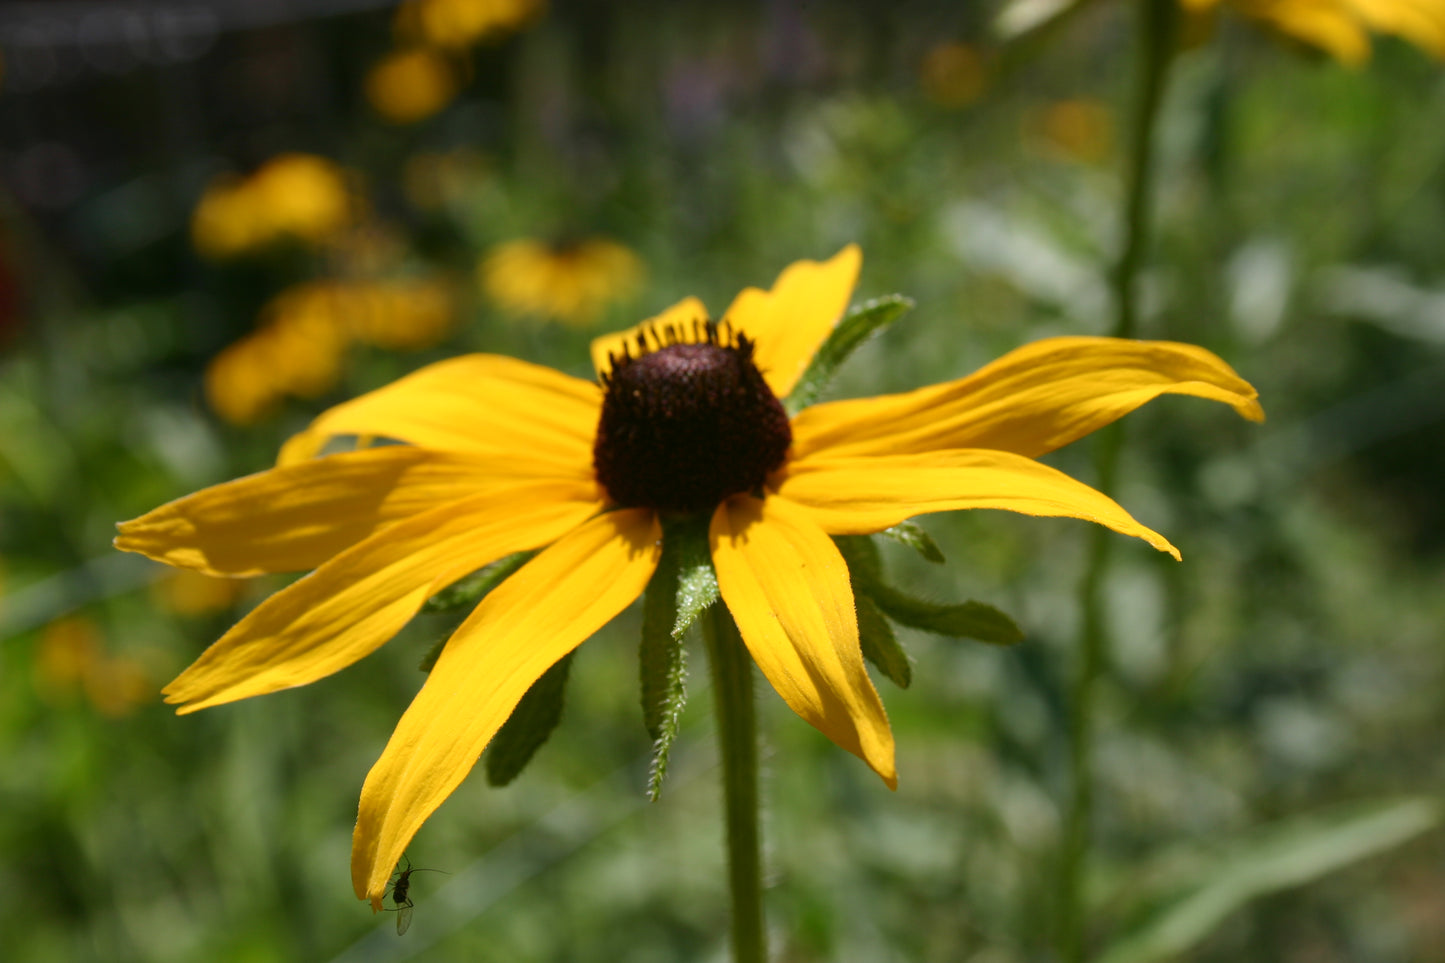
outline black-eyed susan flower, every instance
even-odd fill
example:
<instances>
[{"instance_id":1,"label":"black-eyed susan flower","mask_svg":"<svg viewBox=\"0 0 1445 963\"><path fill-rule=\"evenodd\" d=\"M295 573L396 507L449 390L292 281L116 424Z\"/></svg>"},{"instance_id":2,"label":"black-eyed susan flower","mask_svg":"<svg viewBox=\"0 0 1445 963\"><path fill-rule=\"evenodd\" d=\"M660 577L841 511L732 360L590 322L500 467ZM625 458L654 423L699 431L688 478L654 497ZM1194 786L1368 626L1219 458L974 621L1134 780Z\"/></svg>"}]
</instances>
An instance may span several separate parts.
<instances>
[{"instance_id":1,"label":"black-eyed susan flower","mask_svg":"<svg viewBox=\"0 0 1445 963\"><path fill-rule=\"evenodd\" d=\"M222 174L207 187L191 216L192 242L203 256L220 259L241 255L286 239L317 245L336 236L355 219L358 202L349 189L345 172L336 163L317 155L291 153L275 156L246 178Z\"/></svg>"},{"instance_id":2,"label":"black-eyed susan flower","mask_svg":"<svg viewBox=\"0 0 1445 963\"><path fill-rule=\"evenodd\" d=\"M324 413L284 445L275 468L193 494L120 526L117 547L206 573L233 576L315 569L256 608L164 690L183 713L315 681L357 661L391 638L437 591L512 552L540 550L481 601L448 642L362 788L351 866L356 893L379 907L392 869L423 822L458 785L538 678L642 594L663 556L664 523L685 515L703 520L719 595L758 667L791 709L895 786L894 743L886 713L865 669L849 571L832 537L880 532L914 515L973 507L1088 519L1178 556L1172 545L1103 494L1035 460L1165 393L1224 401L1248 419L1263 418L1253 389L1216 356L1189 345L1085 337L1053 338L1022 347L965 378L903 394L817 404L789 418L816 355L844 315L862 260L852 245L825 263L802 261L784 271L770 291L746 288L715 323L698 300L688 298L634 329L594 341L595 382L499 355L469 355L439 363ZM405 442L324 456L326 444L343 435Z\"/></svg>"},{"instance_id":3,"label":"black-eyed susan flower","mask_svg":"<svg viewBox=\"0 0 1445 963\"><path fill-rule=\"evenodd\" d=\"M505 311L513 315L552 318L581 328L592 324L606 308L633 296L644 275L641 259L627 247L606 238L592 237L583 239L549 242L533 239L520 239L502 243L486 253L477 266L478 280L484 293Z\"/></svg>"}]
</instances>

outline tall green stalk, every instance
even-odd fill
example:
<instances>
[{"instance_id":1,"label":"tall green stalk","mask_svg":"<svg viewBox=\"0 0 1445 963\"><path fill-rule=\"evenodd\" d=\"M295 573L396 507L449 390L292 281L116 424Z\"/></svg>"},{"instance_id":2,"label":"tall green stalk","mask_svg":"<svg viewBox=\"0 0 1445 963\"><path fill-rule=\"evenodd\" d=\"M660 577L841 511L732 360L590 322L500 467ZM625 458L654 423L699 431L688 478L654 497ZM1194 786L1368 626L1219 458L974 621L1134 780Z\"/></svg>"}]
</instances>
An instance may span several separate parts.
<instances>
[{"instance_id":1,"label":"tall green stalk","mask_svg":"<svg viewBox=\"0 0 1445 963\"><path fill-rule=\"evenodd\" d=\"M758 755L751 658L743 644L731 615L724 604L714 603L702 623L709 652L722 765L732 920L733 963L765 963L766 957L762 899L762 866L759 825Z\"/></svg>"},{"instance_id":2,"label":"tall green stalk","mask_svg":"<svg viewBox=\"0 0 1445 963\"><path fill-rule=\"evenodd\" d=\"M1113 536L1106 528L1095 526L1087 570L1080 587L1082 622L1080 663L1073 691L1069 734L1072 791L1067 818L1060 883L1060 956L1070 963L1081 963L1088 957L1084 885L1094 814L1093 779L1094 718L1099 684L1109 649L1103 594L1112 554ZM1123 206L1123 243L1111 276L1115 307L1112 336L1123 338L1136 337L1138 325L1138 274L1148 248L1153 201L1155 131L1175 45L1178 0L1139 0L1139 46L1136 101L1129 133L1128 177ZM1104 493L1114 492L1124 439L1121 425L1114 425L1097 436L1095 452L1096 485Z\"/></svg>"}]
</instances>

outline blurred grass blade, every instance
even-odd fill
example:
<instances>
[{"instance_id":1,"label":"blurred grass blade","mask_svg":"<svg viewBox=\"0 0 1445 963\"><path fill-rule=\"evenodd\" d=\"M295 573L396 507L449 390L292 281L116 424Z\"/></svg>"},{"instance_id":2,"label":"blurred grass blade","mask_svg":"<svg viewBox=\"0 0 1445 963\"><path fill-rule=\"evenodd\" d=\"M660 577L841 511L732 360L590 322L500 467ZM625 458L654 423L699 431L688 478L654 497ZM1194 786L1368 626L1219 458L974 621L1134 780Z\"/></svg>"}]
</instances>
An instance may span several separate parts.
<instances>
[{"instance_id":1,"label":"blurred grass blade","mask_svg":"<svg viewBox=\"0 0 1445 963\"><path fill-rule=\"evenodd\" d=\"M1299 817L1259 830L1229 847L1229 852L1192 874L1192 879L1177 883L1172 897L1148 914L1102 953L1097 963L1150 963L1176 958L1208 936L1227 917L1251 900L1304 884L1399 845L1440 824L1441 806L1431 798L1416 797L1344 807L1328 813Z\"/></svg>"},{"instance_id":2,"label":"blurred grass blade","mask_svg":"<svg viewBox=\"0 0 1445 963\"><path fill-rule=\"evenodd\" d=\"M816 401L846 359L871 336L897 320L914 306L914 301L904 296L895 294L873 299L850 310L833 330L814 355L809 365L786 400L785 408L792 416Z\"/></svg>"},{"instance_id":3,"label":"blurred grass blade","mask_svg":"<svg viewBox=\"0 0 1445 963\"><path fill-rule=\"evenodd\" d=\"M855 596L859 635L863 656L889 679L901 688L907 689L911 683L911 665L906 653L898 642L887 620L868 596L860 594Z\"/></svg>"},{"instance_id":4,"label":"blurred grass blade","mask_svg":"<svg viewBox=\"0 0 1445 963\"><path fill-rule=\"evenodd\" d=\"M572 658L570 653L551 667L529 689L488 747L485 756L485 765L488 782L494 786L505 786L520 774L536 752L547 740L560 721L563 710L566 684Z\"/></svg>"},{"instance_id":5,"label":"blurred grass blade","mask_svg":"<svg viewBox=\"0 0 1445 963\"><path fill-rule=\"evenodd\" d=\"M720 596L709 553L705 518L665 522L664 551L644 599L643 630L639 663L644 722L655 744L648 788L649 800L658 800L667 771L671 745L676 737L686 699L686 651L681 641L694 621Z\"/></svg>"},{"instance_id":6,"label":"blurred grass blade","mask_svg":"<svg viewBox=\"0 0 1445 963\"><path fill-rule=\"evenodd\" d=\"M879 533L883 536L914 549L928 561L937 564L945 563L946 559L941 550L924 529L911 521L906 520Z\"/></svg>"}]
</instances>

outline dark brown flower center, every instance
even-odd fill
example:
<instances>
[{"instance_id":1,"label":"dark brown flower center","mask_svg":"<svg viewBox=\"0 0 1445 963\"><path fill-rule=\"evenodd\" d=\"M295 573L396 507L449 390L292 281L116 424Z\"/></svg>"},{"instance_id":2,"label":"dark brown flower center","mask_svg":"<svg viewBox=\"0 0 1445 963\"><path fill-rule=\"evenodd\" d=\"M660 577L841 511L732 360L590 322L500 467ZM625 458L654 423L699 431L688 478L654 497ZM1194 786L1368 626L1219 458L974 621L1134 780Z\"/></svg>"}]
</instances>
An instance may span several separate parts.
<instances>
[{"instance_id":1,"label":"dark brown flower center","mask_svg":"<svg viewBox=\"0 0 1445 963\"><path fill-rule=\"evenodd\" d=\"M792 439L787 414L752 360L754 343L725 326L706 321L696 328L695 343L681 343L677 329L653 330L658 347L639 337L635 357L630 344L623 357L613 356L611 373L603 378L605 395L594 448L594 465L600 482L618 505L682 512L709 511L727 496L760 488L769 473L781 465Z\"/></svg>"}]
</instances>

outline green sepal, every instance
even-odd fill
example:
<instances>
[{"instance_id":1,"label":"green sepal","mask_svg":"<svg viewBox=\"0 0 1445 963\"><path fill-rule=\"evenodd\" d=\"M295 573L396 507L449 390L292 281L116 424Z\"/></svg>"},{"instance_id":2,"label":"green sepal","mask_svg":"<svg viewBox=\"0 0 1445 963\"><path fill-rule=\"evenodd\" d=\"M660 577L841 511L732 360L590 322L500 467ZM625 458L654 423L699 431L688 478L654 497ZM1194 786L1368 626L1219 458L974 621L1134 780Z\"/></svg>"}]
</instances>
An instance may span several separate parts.
<instances>
[{"instance_id":1,"label":"green sepal","mask_svg":"<svg viewBox=\"0 0 1445 963\"><path fill-rule=\"evenodd\" d=\"M537 751L547 740L560 721L564 707L565 689L572 657L569 653L552 666L531 686L488 746L485 755L486 776L490 785L498 787L507 785L521 773Z\"/></svg>"},{"instance_id":2,"label":"green sepal","mask_svg":"<svg viewBox=\"0 0 1445 963\"><path fill-rule=\"evenodd\" d=\"M897 320L915 305L913 300L902 295L894 294L870 300L851 309L835 327L813 356L809 364L784 403L787 413L792 416L815 402L831 381L839 367L860 346L874 334Z\"/></svg>"},{"instance_id":3,"label":"green sepal","mask_svg":"<svg viewBox=\"0 0 1445 963\"><path fill-rule=\"evenodd\" d=\"M848 565L856 595L868 596L883 614L899 624L954 638L967 638L992 644L1011 645L1023 641L1023 633L1009 616L997 608L975 601L953 604L940 604L916 598L887 585L883 578L881 559L877 546L869 536L838 536L834 539Z\"/></svg>"},{"instance_id":4,"label":"green sepal","mask_svg":"<svg viewBox=\"0 0 1445 963\"><path fill-rule=\"evenodd\" d=\"M423 605L422 612L430 614L454 612L464 608L474 608L484 596L520 568L535 555L536 551L524 551L509 555L467 576L431 598ZM419 669L428 673L432 670L453 633L455 625L431 646L420 662Z\"/></svg>"},{"instance_id":5,"label":"green sepal","mask_svg":"<svg viewBox=\"0 0 1445 963\"><path fill-rule=\"evenodd\" d=\"M912 548L928 561L937 564L944 564L946 559L941 550L925 530L910 520L905 520L879 533L883 536Z\"/></svg>"},{"instance_id":6,"label":"green sepal","mask_svg":"<svg viewBox=\"0 0 1445 963\"><path fill-rule=\"evenodd\" d=\"M897 640L889 623L868 595L859 593L855 595L855 602L859 635L863 656L885 676L901 688L907 689L911 683L911 665L905 651Z\"/></svg>"},{"instance_id":7,"label":"green sepal","mask_svg":"<svg viewBox=\"0 0 1445 963\"><path fill-rule=\"evenodd\" d=\"M648 789L649 800L659 798L686 699L686 652L682 642L687 631L706 608L718 600L719 594L708 547L706 517L664 520L664 551L644 597L642 637L639 653L639 665L644 723L655 744Z\"/></svg>"},{"instance_id":8,"label":"green sepal","mask_svg":"<svg viewBox=\"0 0 1445 963\"><path fill-rule=\"evenodd\" d=\"M970 639L996 645L1013 645L1023 640L1023 633L1009 615L995 607L975 601L953 604L940 604L917 599L884 585L870 584L864 589L883 613L897 623L948 637Z\"/></svg>"}]
</instances>

